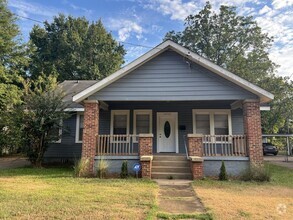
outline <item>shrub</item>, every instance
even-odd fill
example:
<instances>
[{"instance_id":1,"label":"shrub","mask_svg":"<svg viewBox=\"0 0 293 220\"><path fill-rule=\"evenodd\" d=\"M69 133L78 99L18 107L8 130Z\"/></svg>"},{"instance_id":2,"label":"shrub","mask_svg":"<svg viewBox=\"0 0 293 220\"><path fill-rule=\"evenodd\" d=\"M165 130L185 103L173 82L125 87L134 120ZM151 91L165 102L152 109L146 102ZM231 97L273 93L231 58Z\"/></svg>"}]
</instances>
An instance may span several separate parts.
<instances>
[{"instance_id":1,"label":"shrub","mask_svg":"<svg viewBox=\"0 0 293 220\"><path fill-rule=\"evenodd\" d=\"M108 170L109 165L108 161L102 158L101 158L98 163L97 170L97 176L102 179L103 178L105 178L107 173L107 168Z\"/></svg>"},{"instance_id":2,"label":"shrub","mask_svg":"<svg viewBox=\"0 0 293 220\"><path fill-rule=\"evenodd\" d=\"M79 159L81 160L76 160L75 163L74 168L73 166L74 170L74 176L77 177L86 177L90 176L89 169L89 159Z\"/></svg>"},{"instance_id":3,"label":"shrub","mask_svg":"<svg viewBox=\"0 0 293 220\"><path fill-rule=\"evenodd\" d=\"M241 174L240 179L243 181L250 181L265 182L269 182L271 179L271 173L262 166L255 166L251 165L250 167Z\"/></svg>"},{"instance_id":4,"label":"shrub","mask_svg":"<svg viewBox=\"0 0 293 220\"><path fill-rule=\"evenodd\" d=\"M224 181L228 180L228 176L226 170L224 161L222 161L222 164L220 170L219 176L219 180Z\"/></svg>"},{"instance_id":5,"label":"shrub","mask_svg":"<svg viewBox=\"0 0 293 220\"><path fill-rule=\"evenodd\" d=\"M126 159L125 161L123 161L121 169L120 177L123 178L127 178L128 176L128 164Z\"/></svg>"}]
</instances>

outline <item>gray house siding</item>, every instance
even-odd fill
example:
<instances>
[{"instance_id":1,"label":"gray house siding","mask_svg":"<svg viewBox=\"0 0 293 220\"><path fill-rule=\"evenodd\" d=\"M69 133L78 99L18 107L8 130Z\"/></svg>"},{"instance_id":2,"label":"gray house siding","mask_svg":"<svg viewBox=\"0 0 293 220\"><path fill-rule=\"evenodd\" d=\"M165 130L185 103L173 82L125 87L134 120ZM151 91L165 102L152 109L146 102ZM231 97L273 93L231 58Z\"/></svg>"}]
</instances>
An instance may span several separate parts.
<instances>
[{"instance_id":1,"label":"gray house siding","mask_svg":"<svg viewBox=\"0 0 293 220\"><path fill-rule=\"evenodd\" d=\"M61 159L67 160L65 159L73 160L76 158L80 158L81 154L81 148L82 144L80 143L75 143L76 125L76 113L73 113L70 118L64 120L63 125L63 129L62 134L61 143L57 143L51 144L50 145L44 156L46 160L51 160L49 161L55 160L57 161Z\"/></svg>"},{"instance_id":2,"label":"gray house siding","mask_svg":"<svg viewBox=\"0 0 293 220\"><path fill-rule=\"evenodd\" d=\"M109 101L176 101L199 100L230 100L257 99L256 95L253 94L197 64L190 61L173 51L168 50L115 82L102 89L90 97L90 99Z\"/></svg>"},{"instance_id":3,"label":"gray house siding","mask_svg":"<svg viewBox=\"0 0 293 220\"><path fill-rule=\"evenodd\" d=\"M109 111L100 110L100 119L99 130L100 134L110 134L110 130L111 110L130 110L130 134L134 133L133 132L133 110L140 109L152 109L152 121L154 138L153 141L153 148L155 154L157 151L157 112L178 112L178 126L185 126L186 130L178 130L179 144L179 153L185 153L184 140L184 135L191 133L193 133L192 114L192 109L230 109L230 102L226 101L221 101L207 102L201 101L203 102L109 102ZM243 126L242 111L237 110L235 111L231 111L232 125L232 134L243 134Z\"/></svg>"}]
</instances>

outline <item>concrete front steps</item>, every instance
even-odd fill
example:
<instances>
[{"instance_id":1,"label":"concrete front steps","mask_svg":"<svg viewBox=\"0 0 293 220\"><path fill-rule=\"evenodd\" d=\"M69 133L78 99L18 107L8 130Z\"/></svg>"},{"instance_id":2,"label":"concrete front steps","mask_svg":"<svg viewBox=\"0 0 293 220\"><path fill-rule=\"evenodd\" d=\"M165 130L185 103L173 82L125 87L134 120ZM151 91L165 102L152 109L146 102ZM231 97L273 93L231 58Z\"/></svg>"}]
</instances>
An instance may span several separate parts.
<instances>
[{"instance_id":1,"label":"concrete front steps","mask_svg":"<svg viewBox=\"0 0 293 220\"><path fill-rule=\"evenodd\" d=\"M192 179L192 176L190 168L190 164L185 155L172 154L162 155L158 154L153 156L152 167L152 179Z\"/></svg>"}]
</instances>

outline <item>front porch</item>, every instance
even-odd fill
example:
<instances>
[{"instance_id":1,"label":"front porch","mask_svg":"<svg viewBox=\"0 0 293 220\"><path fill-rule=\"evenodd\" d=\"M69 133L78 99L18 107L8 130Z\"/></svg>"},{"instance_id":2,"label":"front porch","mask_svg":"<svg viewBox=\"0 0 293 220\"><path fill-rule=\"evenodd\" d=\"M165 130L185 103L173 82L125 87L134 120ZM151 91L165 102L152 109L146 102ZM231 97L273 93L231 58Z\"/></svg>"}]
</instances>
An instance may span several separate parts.
<instances>
[{"instance_id":1,"label":"front porch","mask_svg":"<svg viewBox=\"0 0 293 220\"><path fill-rule=\"evenodd\" d=\"M244 101L240 108L232 108L233 101L226 101L212 102L208 101L194 102L107 102L107 108L100 109L99 101L85 101L85 106L83 140L83 156L92 160L91 165L94 172L95 160L102 158L114 161L117 167L116 171L119 172L123 160L129 160L130 170L133 163L138 162L142 163L142 176L152 178L152 164L153 156L166 153L172 156L175 161L175 155L184 155L186 161L190 161L190 168L194 178L200 178L206 175L215 175L219 169L218 164L222 161L227 161L228 166L233 174L237 174L238 170L242 170L248 166L249 160L253 163L262 163L262 153L261 142L256 135L260 135L260 113L258 101ZM251 120L254 116L259 116L259 120ZM91 153L91 157L85 156L87 153ZM116 169L110 169L112 172Z\"/></svg>"}]
</instances>

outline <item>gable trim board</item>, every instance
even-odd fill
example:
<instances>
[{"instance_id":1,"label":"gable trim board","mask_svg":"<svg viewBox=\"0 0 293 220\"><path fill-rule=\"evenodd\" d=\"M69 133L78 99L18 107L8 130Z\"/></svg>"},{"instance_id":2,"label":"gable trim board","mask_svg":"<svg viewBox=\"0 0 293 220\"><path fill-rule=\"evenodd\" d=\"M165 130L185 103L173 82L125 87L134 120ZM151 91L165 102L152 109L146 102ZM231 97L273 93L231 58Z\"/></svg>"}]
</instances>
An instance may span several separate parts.
<instances>
[{"instance_id":1,"label":"gable trim board","mask_svg":"<svg viewBox=\"0 0 293 220\"><path fill-rule=\"evenodd\" d=\"M169 49L171 49L195 63L198 64L225 79L256 95L260 98L260 102L263 103L271 101L274 97L274 95L263 89L234 74L204 58L187 49L180 45L169 40L167 40L140 57L124 67L100 81L77 94L73 96L73 102L80 102L114 82L136 69L155 57L159 55Z\"/></svg>"}]
</instances>

